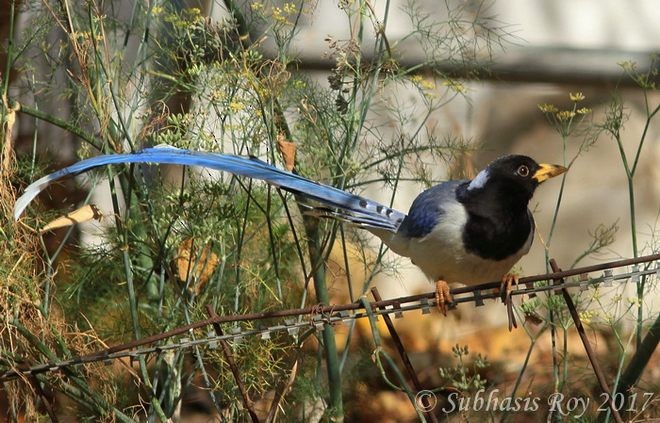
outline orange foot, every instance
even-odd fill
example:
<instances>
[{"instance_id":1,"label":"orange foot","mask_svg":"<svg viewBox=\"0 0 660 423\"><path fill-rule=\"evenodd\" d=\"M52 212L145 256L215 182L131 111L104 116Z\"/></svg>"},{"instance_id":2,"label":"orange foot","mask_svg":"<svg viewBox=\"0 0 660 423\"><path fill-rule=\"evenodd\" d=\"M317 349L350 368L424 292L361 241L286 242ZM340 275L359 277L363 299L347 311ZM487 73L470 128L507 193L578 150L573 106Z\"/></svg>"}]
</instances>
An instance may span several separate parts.
<instances>
[{"instance_id":1,"label":"orange foot","mask_svg":"<svg viewBox=\"0 0 660 423\"><path fill-rule=\"evenodd\" d=\"M513 328L517 328L517 323L514 315L513 308L513 304L511 294L513 289L512 285L514 284L518 285L519 278L518 274L508 273L502 277L502 283L500 289L500 293L502 301L507 308L508 322L508 327L510 332Z\"/></svg>"},{"instance_id":2,"label":"orange foot","mask_svg":"<svg viewBox=\"0 0 660 423\"><path fill-rule=\"evenodd\" d=\"M446 316L447 314L447 303L452 303L453 299L451 295L449 287L446 281L442 280L436 281L435 292L436 305L441 312Z\"/></svg>"}]
</instances>

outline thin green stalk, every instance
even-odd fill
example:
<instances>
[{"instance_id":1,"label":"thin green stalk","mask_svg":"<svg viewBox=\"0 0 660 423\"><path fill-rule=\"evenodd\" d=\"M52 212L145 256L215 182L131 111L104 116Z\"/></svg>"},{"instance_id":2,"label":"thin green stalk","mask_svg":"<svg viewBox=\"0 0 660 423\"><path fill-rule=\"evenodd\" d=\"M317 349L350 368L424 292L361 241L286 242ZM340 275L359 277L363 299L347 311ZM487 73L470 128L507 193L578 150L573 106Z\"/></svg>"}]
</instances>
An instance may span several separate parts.
<instances>
[{"instance_id":1,"label":"thin green stalk","mask_svg":"<svg viewBox=\"0 0 660 423\"><path fill-rule=\"evenodd\" d=\"M558 218L559 210L562 202L566 179L566 172L562 176L559 193L557 199L554 210L550 228L548 236L545 243L545 256L546 270L550 271L549 270L549 251ZM567 161L566 158L566 154L567 134L562 134L562 165L566 166Z\"/></svg>"},{"instance_id":2,"label":"thin green stalk","mask_svg":"<svg viewBox=\"0 0 660 423\"><path fill-rule=\"evenodd\" d=\"M348 250L343 225L339 225L339 230L340 234L341 244L344 266L346 273L348 292L350 301L353 302L355 301L353 291L352 277L351 277L349 257L348 256Z\"/></svg>"},{"instance_id":3,"label":"thin green stalk","mask_svg":"<svg viewBox=\"0 0 660 423\"><path fill-rule=\"evenodd\" d=\"M617 391L618 387L623 370L624 366L623 365L625 360L626 354L625 354L627 347L631 344L632 340L634 334L632 333L628 340L627 344L628 345L624 346L616 330L612 330L619 346L620 352L620 356L619 361L617 367L617 373L615 377L614 382L612 389L614 395ZM608 422L610 418L611 410L608 406L607 411L605 417L605 422Z\"/></svg>"},{"instance_id":4,"label":"thin green stalk","mask_svg":"<svg viewBox=\"0 0 660 423\"><path fill-rule=\"evenodd\" d=\"M101 73L104 77L101 85L107 85L108 89L108 93L114 107L118 124L110 119L111 124L108 129L112 136L115 140L120 139L125 140L129 145L130 150L134 150L134 143L128 129L129 123L125 121L123 114L123 109L115 91L114 77L106 67L106 63L111 63L110 59L106 57L104 61L102 53L98 45L96 27L95 23L96 19L92 12L92 4L88 8L89 29L91 34L90 38L93 46L95 63L97 67L101 70L100 75ZM122 129L121 134L117 130L117 125ZM101 117L105 115L99 113L98 116Z\"/></svg>"},{"instance_id":5,"label":"thin green stalk","mask_svg":"<svg viewBox=\"0 0 660 423\"><path fill-rule=\"evenodd\" d=\"M240 305L240 295L241 293L240 288L241 286L240 281L241 265L243 246L245 242L245 234L247 230L249 208L252 200L252 196L248 195L242 220L241 228L238 236L236 257L235 286L234 311L238 313ZM247 188L241 183L247 193L251 192L252 180L250 180Z\"/></svg>"},{"instance_id":6,"label":"thin green stalk","mask_svg":"<svg viewBox=\"0 0 660 423\"><path fill-rule=\"evenodd\" d=\"M272 191L273 187L269 185L267 189L267 203L266 210L264 210L264 214L266 221L269 234L269 242L273 263L273 267L275 275L277 292L278 297L276 301L282 302L284 297L281 284L281 280L279 268L279 260L277 254L275 243L272 221L272 212L271 208L272 204Z\"/></svg>"},{"instance_id":7,"label":"thin green stalk","mask_svg":"<svg viewBox=\"0 0 660 423\"><path fill-rule=\"evenodd\" d=\"M61 119L35 108L20 103L20 111L28 115L49 123L67 131L77 136L92 146L101 151L101 143L92 135L86 132L76 125L68 121Z\"/></svg>"},{"instance_id":8,"label":"thin green stalk","mask_svg":"<svg viewBox=\"0 0 660 423\"><path fill-rule=\"evenodd\" d=\"M618 392L627 393L637 382L642 373L647 366L657 346L660 339L660 314L656 319L641 343L638 347L636 352L621 376L619 385L616 391Z\"/></svg>"},{"instance_id":9,"label":"thin green stalk","mask_svg":"<svg viewBox=\"0 0 660 423\"><path fill-rule=\"evenodd\" d=\"M347 361L350 350L350 346L356 326L356 321L354 319L350 321L343 352L341 357L339 366L340 370L340 374L343 374L343 370L345 366L346 361Z\"/></svg>"},{"instance_id":10,"label":"thin green stalk","mask_svg":"<svg viewBox=\"0 0 660 423\"><path fill-rule=\"evenodd\" d=\"M517 377L513 387L509 396L511 398L515 398L516 394L521 382L522 382L522 378L527 367L533 350L538 339L538 336L531 336L528 330L527 331L527 326L523 325L523 327L527 333L530 337L530 344L527 352L521 369ZM539 334L544 333L542 329Z\"/></svg>"},{"instance_id":11,"label":"thin green stalk","mask_svg":"<svg viewBox=\"0 0 660 423\"><path fill-rule=\"evenodd\" d=\"M549 310L549 320L551 335L551 344L552 366L554 385L554 393L559 393L559 363L557 362L556 331L556 326L554 314L553 310ZM548 419L557 422L561 422L561 416L556 412L549 415Z\"/></svg>"},{"instance_id":12,"label":"thin green stalk","mask_svg":"<svg viewBox=\"0 0 660 423\"><path fill-rule=\"evenodd\" d=\"M554 392L560 392L560 379L559 364L557 360L556 331L556 326L555 315L551 308L548 316L551 332L551 344L552 362L554 385ZM546 269L549 269L549 261L550 263L549 250L554 232L563 196L566 178L566 174L563 174L559 191L548 236L546 241L544 254L545 256ZM566 150L567 134L562 132L562 147L563 165L566 166ZM560 421L560 416L555 414L551 417L556 421ZM565 342L563 347L566 348ZM565 356L563 360L567 360Z\"/></svg>"},{"instance_id":13,"label":"thin green stalk","mask_svg":"<svg viewBox=\"0 0 660 423\"><path fill-rule=\"evenodd\" d=\"M324 323L323 335L323 342L325 351L329 390L330 399L329 404L330 416L331 420L339 422L343 421L343 409L341 375L333 327L328 323ZM325 264L322 255L322 250L319 241L320 234L318 226L319 220L311 216L305 215L303 219L308 242L309 253L313 268L312 272L315 290L318 302L324 304L329 304L329 296L326 284Z\"/></svg>"},{"instance_id":14,"label":"thin green stalk","mask_svg":"<svg viewBox=\"0 0 660 423\"><path fill-rule=\"evenodd\" d=\"M129 244L128 231L122 221L120 211L117 191L112 170L112 166L108 166L107 171L115 220L116 229L124 244L122 250L122 258L126 280L129 307L135 340L141 338L137 300L134 284L133 275L133 267L128 248ZM164 412L153 388L150 379L146 361L142 355L138 360L142 382L145 384L150 394L150 406L161 421L165 421L166 417ZM126 209L127 218L130 210L130 184L126 184L126 188L122 191L125 195ZM120 178L120 182L124 179Z\"/></svg>"},{"instance_id":15,"label":"thin green stalk","mask_svg":"<svg viewBox=\"0 0 660 423\"><path fill-rule=\"evenodd\" d=\"M633 180L644 143L652 119L660 110L660 103L651 113L649 107L647 90L643 90L645 103L645 108L647 116L645 124L631 169L628 172L627 163L624 153L620 145L620 149L628 177L628 183L631 223L631 228L633 240L633 253L636 258L638 255L637 238L636 234L635 215L634 187ZM638 309L636 331L636 346L639 348L641 344L641 332L643 321L643 313L644 285L645 285L644 278L637 283L637 293ZM620 144L618 137L616 142Z\"/></svg>"},{"instance_id":16,"label":"thin green stalk","mask_svg":"<svg viewBox=\"0 0 660 423\"><path fill-rule=\"evenodd\" d=\"M625 171L627 183L629 202L629 212L631 228L631 238L634 258L639 256L638 248L636 225L635 199L634 190L634 174L629 166L627 158L619 132L617 131L611 133L617 144L623 166ZM636 330L636 345L638 349L642 341L641 335L643 324L643 308L644 286L641 280L636 285L637 303Z\"/></svg>"},{"instance_id":17,"label":"thin green stalk","mask_svg":"<svg viewBox=\"0 0 660 423\"><path fill-rule=\"evenodd\" d=\"M633 182L634 174L629 167L627 157L619 134L617 132L614 137L618 147L622 163L623 164L627 180L628 193L629 197L629 209L631 225L631 231L633 251L634 257L638 257L638 252L636 230L635 198L634 197L634 184Z\"/></svg>"},{"instance_id":18,"label":"thin green stalk","mask_svg":"<svg viewBox=\"0 0 660 423\"><path fill-rule=\"evenodd\" d=\"M13 63L14 45L14 36L15 10L15 0L9 0L9 21L7 43L7 48L5 70L3 81L2 94L6 96L8 94L9 86L10 74ZM3 114L6 108L2 107ZM4 116L3 116L2 122L4 122Z\"/></svg>"},{"instance_id":19,"label":"thin green stalk","mask_svg":"<svg viewBox=\"0 0 660 423\"><path fill-rule=\"evenodd\" d=\"M645 107L647 115L645 124L636 153L634 161L631 170L631 175L634 176L638 163L647 133L650 126L651 121L656 114L660 111L660 104L651 112L649 113L650 110L648 102L648 94L646 90L644 90Z\"/></svg>"},{"instance_id":20,"label":"thin green stalk","mask_svg":"<svg viewBox=\"0 0 660 423\"><path fill-rule=\"evenodd\" d=\"M367 314L375 347L374 351L372 355L379 369L382 378L385 383L393 389L406 393L414 408L421 422L426 422L425 416L419 408L416 402L416 398L411 389L408 385L405 378L394 361L383 348L380 333L377 324L377 320L369 302L363 295L358 299ZM382 357L384 357L389 366L395 374L401 385L401 387L392 382L388 377L382 362Z\"/></svg>"}]
</instances>

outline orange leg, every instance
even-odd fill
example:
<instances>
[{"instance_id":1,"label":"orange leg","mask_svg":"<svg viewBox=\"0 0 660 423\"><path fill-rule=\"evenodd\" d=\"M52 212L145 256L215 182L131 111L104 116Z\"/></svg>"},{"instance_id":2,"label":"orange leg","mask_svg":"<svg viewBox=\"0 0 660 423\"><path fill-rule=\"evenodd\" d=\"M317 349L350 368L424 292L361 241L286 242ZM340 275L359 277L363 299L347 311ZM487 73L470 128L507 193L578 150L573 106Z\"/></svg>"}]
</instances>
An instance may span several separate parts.
<instances>
[{"instance_id":1,"label":"orange leg","mask_svg":"<svg viewBox=\"0 0 660 423\"><path fill-rule=\"evenodd\" d=\"M510 332L513 328L517 328L517 323L514 315L513 308L513 304L512 300L511 295L513 288L513 284L518 284L519 278L518 274L508 273L503 276L501 285L500 290L500 294L503 302L507 308L508 322L509 320L508 327Z\"/></svg>"},{"instance_id":2,"label":"orange leg","mask_svg":"<svg viewBox=\"0 0 660 423\"><path fill-rule=\"evenodd\" d=\"M500 288L500 293L503 303L509 298L513 288L513 284L517 285L519 280L519 275L512 273L506 273L502 278L502 284Z\"/></svg>"},{"instance_id":3,"label":"orange leg","mask_svg":"<svg viewBox=\"0 0 660 423\"><path fill-rule=\"evenodd\" d=\"M454 302L450 292L450 289L446 281L442 280L437 280L435 284L435 293L436 305L441 312L446 316L447 314L447 303Z\"/></svg>"}]
</instances>

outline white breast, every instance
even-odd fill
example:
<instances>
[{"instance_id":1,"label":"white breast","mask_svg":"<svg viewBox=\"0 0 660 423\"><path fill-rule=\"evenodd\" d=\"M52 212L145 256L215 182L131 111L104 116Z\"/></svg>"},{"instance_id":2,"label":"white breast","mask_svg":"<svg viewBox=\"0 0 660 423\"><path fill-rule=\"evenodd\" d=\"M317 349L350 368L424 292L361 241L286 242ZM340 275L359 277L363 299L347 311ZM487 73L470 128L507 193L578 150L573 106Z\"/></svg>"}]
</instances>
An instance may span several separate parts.
<instances>
[{"instance_id":1,"label":"white breast","mask_svg":"<svg viewBox=\"0 0 660 423\"><path fill-rule=\"evenodd\" d=\"M444 213L442 218L435 227L426 237L407 239L394 235L387 243L395 253L408 257L433 281L441 279L451 283L458 283L469 285L499 280L506 274L521 257L529 251L533 238L533 231L529 236L523 248L516 254L506 260L498 261L481 258L467 251L463 247L462 233L467 219L467 214L461 203L451 203L443 206Z\"/></svg>"}]
</instances>

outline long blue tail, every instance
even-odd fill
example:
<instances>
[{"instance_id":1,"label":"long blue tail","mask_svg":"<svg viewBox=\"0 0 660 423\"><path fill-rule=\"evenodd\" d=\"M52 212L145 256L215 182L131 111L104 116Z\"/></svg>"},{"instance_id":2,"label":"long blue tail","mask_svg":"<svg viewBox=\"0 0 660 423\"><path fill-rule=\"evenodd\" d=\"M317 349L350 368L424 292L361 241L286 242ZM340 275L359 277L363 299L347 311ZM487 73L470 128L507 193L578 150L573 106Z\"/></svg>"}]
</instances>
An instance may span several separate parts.
<instances>
[{"instance_id":1,"label":"long blue tail","mask_svg":"<svg viewBox=\"0 0 660 423\"><path fill-rule=\"evenodd\" d=\"M41 178L29 185L24 193L17 201L14 208L14 218L17 220L31 201L52 182L68 175L75 175L100 166L122 163L139 163L172 164L188 166L200 166L261 180L295 194L300 197L321 203L323 207L312 207L319 215L344 220L365 228L382 229L395 233L403 219L405 214L378 203L333 187L321 184L282 170L258 159L216 153L191 151L170 147L153 147L135 153L104 155L86 159Z\"/></svg>"}]
</instances>

